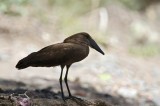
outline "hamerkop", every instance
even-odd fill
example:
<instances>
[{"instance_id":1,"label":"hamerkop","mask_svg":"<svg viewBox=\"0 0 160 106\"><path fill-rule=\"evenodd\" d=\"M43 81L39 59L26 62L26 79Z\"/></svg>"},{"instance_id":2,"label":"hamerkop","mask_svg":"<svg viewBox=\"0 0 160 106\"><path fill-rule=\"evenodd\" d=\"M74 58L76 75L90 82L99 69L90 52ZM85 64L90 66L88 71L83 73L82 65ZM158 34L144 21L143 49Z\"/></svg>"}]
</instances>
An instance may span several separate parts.
<instances>
[{"instance_id":1,"label":"hamerkop","mask_svg":"<svg viewBox=\"0 0 160 106\"><path fill-rule=\"evenodd\" d=\"M73 63L78 62L82 60L88 56L89 52L89 46L104 55L104 53L97 44L88 33L82 32L73 35L67 38L61 43L54 44L46 47L36 52L34 52L30 54L26 57L20 60L16 66L16 68L21 69L22 69L26 68L30 66L35 67L50 67L59 66L59 64L61 68L61 72L59 80L61 89L62 97L64 99L65 99L63 91L62 83L62 79L63 69L66 65L66 73L64 79L69 95L68 99L69 98L73 98L75 96L72 96L68 85L67 80L68 72L70 67Z\"/></svg>"}]
</instances>

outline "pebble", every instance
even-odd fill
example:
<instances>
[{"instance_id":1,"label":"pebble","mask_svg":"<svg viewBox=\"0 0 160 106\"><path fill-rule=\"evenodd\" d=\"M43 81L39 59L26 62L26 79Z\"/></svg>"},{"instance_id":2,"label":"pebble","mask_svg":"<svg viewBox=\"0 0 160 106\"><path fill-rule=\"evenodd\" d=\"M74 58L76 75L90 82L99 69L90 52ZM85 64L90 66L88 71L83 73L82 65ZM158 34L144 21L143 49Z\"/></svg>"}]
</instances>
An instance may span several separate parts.
<instances>
[{"instance_id":1,"label":"pebble","mask_svg":"<svg viewBox=\"0 0 160 106\"><path fill-rule=\"evenodd\" d=\"M122 87L118 89L117 92L120 96L122 96L126 98L136 98L138 93L136 89L132 88Z\"/></svg>"}]
</instances>

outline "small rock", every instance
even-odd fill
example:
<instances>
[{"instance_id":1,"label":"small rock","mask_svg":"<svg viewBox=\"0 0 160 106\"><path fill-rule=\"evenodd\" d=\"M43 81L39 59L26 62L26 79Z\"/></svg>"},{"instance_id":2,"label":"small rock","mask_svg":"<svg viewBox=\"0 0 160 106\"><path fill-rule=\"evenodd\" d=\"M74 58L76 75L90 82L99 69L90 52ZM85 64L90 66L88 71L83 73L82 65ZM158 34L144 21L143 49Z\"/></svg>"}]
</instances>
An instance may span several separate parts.
<instances>
[{"instance_id":1,"label":"small rock","mask_svg":"<svg viewBox=\"0 0 160 106\"><path fill-rule=\"evenodd\" d=\"M7 52L2 52L4 51L0 52L0 61L8 60L10 58L10 54Z\"/></svg>"},{"instance_id":2,"label":"small rock","mask_svg":"<svg viewBox=\"0 0 160 106\"><path fill-rule=\"evenodd\" d=\"M118 89L117 93L122 96L126 98L136 98L138 93L136 89L124 87L120 87L122 88Z\"/></svg>"}]
</instances>

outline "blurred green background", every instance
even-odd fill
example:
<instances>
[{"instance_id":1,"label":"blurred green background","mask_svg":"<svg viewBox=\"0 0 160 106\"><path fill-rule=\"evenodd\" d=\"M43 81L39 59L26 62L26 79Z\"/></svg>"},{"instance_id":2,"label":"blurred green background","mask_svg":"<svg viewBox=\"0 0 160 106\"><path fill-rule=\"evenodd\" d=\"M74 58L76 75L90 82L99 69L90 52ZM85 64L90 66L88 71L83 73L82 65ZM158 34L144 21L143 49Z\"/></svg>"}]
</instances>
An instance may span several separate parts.
<instances>
[{"instance_id":1,"label":"blurred green background","mask_svg":"<svg viewBox=\"0 0 160 106\"><path fill-rule=\"evenodd\" d=\"M108 44L107 40L113 35L109 33L111 33L120 31L121 33L114 36L118 36L122 34L126 42L129 45L128 52L134 55L147 56L152 56L160 54L160 47L156 44L160 42L158 41L159 35L158 36L159 15L159 8L157 11L159 0L140 0L142 1L136 0L96 0L91 0L83 1L85 0L77 1L71 0L67 1L61 0L41 0L37 1L27 0L0 0L0 9L1 15L4 15L8 17L21 18L26 18L37 21L43 26L50 27L53 32L57 34L61 35L61 33L66 35L70 35L77 32L83 31L87 31L96 36L99 41L106 46ZM125 24L126 30L118 26ZM115 20L115 23L112 23L112 20ZM117 26L114 28L109 28L113 26ZM116 27L119 27L117 31ZM2 24L1 26L3 26L3 22Z\"/></svg>"}]
</instances>

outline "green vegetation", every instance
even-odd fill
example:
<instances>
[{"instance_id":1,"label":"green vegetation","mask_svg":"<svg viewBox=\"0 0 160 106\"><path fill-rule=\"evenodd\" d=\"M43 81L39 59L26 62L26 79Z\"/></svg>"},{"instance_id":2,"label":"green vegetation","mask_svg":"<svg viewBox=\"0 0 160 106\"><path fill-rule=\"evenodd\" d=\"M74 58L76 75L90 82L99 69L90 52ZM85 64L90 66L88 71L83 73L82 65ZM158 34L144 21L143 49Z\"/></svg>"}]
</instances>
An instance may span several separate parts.
<instances>
[{"instance_id":1,"label":"green vegetation","mask_svg":"<svg viewBox=\"0 0 160 106\"><path fill-rule=\"evenodd\" d=\"M16 15L20 15L22 10L22 7L30 2L30 0L0 0L0 12L5 13L3 14ZM16 7L16 9L12 9L15 8Z\"/></svg>"},{"instance_id":2,"label":"green vegetation","mask_svg":"<svg viewBox=\"0 0 160 106\"><path fill-rule=\"evenodd\" d=\"M136 10L140 10L144 9L147 4L147 0L120 0L123 4L127 6L128 8Z\"/></svg>"},{"instance_id":3,"label":"green vegetation","mask_svg":"<svg viewBox=\"0 0 160 106\"><path fill-rule=\"evenodd\" d=\"M84 26L82 22L86 21L88 20L83 20L83 17L87 16L91 11L97 8L101 7L105 7L110 3L115 2L119 2L123 4L127 7L134 10L143 10L152 3L153 3L159 0L152 0L154 1L148 0L77 0L79 1L73 0L0 0L0 11L1 13L13 16L21 16L27 13L30 15L28 16L34 17L42 22L47 23L51 23L55 22L54 25L59 30L62 32L68 33L68 35L69 35L76 32L88 30L87 27L88 29L87 25L84 29L83 25ZM154 44L146 44L144 45L135 45L130 47L129 52L132 54L140 56L152 56L156 55L160 53L160 47ZM95 35L96 39L98 39L99 43L107 47L107 36L107 32L96 32L97 35ZM94 28L90 27L92 31L93 32L94 32ZM44 15L45 12L49 12L45 14ZM139 26L135 26L136 28ZM142 30L141 28L140 31Z\"/></svg>"},{"instance_id":4,"label":"green vegetation","mask_svg":"<svg viewBox=\"0 0 160 106\"><path fill-rule=\"evenodd\" d=\"M0 12L11 15L13 15L17 14L21 15L21 11L26 5L30 5L35 4L40 2L46 2L46 4L45 3L43 4L44 8L47 3L47 5L46 7L53 7L57 9L58 10L64 11L69 10L71 14L73 14L80 15L85 13L91 10L91 9L106 6L108 3L113 2L119 2L125 5L126 6L131 9L139 10L143 10L144 9L152 3L153 3L159 0L155 0L152 1L148 0L77 0L79 1L73 0L37 0L33 1L29 0L0 0ZM12 8L16 8L16 10L14 9Z\"/></svg>"},{"instance_id":5,"label":"green vegetation","mask_svg":"<svg viewBox=\"0 0 160 106\"><path fill-rule=\"evenodd\" d=\"M112 77L111 75L106 73L101 73L103 74L99 74L99 78L104 81L107 81L113 78Z\"/></svg>"},{"instance_id":6,"label":"green vegetation","mask_svg":"<svg viewBox=\"0 0 160 106\"><path fill-rule=\"evenodd\" d=\"M130 53L134 55L144 57L148 57L155 56L160 54L160 47L158 45L148 44L146 45L142 45L131 47L129 50Z\"/></svg>"},{"instance_id":7,"label":"green vegetation","mask_svg":"<svg viewBox=\"0 0 160 106\"><path fill-rule=\"evenodd\" d=\"M129 8L135 10L145 10L148 6L152 4L152 3L159 2L159 0L119 0L119 1Z\"/></svg>"}]
</instances>

